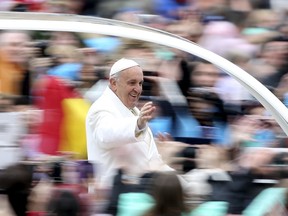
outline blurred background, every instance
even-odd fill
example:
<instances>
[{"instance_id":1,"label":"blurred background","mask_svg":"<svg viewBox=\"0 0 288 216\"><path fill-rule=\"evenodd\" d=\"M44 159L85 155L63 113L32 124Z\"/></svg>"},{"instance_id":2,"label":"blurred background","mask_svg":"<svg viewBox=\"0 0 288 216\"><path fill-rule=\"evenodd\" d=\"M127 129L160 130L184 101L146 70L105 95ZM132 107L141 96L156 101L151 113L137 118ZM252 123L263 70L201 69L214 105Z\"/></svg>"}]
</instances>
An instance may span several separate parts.
<instances>
[{"instance_id":1,"label":"blurred background","mask_svg":"<svg viewBox=\"0 0 288 216\"><path fill-rule=\"evenodd\" d=\"M85 129L85 117L90 106L102 93L107 85L110 67L117 60L123 57L134 59L143 67L145 79L139 107L147 100L154 102L158 110L149 125L158 143L159 150L164 160L191 183L185 190L189 196L185 201L191 209L190 215L254 215L255 200L262 201L274 197L273 205L267 205L262 214L257 209L257 215L282 215L286 210L287 150L288 138L268 111L234 79L209 62L187 53L157 44L111 36L85 33L33 31L8 31L0 30L0 215L62 215L59 211L67 211L72 215L95 215L105 213L111 215L144 215L144 211L130 214L132 204L120 204L112 199L114 188L100 188L96 178L98 167L87 160ZM227 59L252 75L276 95L284 104L288 106L288 5L286 0L144 0L140 1L124 0L0 0L0 11L60 13L107 18L144 25L166 31L187 39ZM163 132L171 135L169 143L163 143L159 137ZM221 206L200 207L211 202L221 202ZM68 209L56 203L63 203L74 208ZM215 209L222 209L217 214ZM275 188L280 190L266 191Z\"/></svg>"}]
</instances>

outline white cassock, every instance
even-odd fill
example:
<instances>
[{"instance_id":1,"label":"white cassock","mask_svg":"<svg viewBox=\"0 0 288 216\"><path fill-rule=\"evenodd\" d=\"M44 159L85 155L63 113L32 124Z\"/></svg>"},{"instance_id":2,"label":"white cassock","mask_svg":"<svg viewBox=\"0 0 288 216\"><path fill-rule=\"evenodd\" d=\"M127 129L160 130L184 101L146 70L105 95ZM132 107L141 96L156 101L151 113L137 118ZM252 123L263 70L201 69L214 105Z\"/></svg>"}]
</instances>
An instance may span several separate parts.
<instances>
[{"instance_id":1,"label":"white cassock","mask_svg":"<svg viewBox=\"0 0 288 216\"><path fill-rule=\"evenodd\" d=\"M139 176L146 172L158 170L173 170L163 162L155 144L151 130L147 127L137 138L135 132L137 125L138 114L140 113L139 109L133 107L133 112L127 108L108 86L101 97L92 104L86 118L86 130L87 142L88 160L93 163L100 164L101 170L97 176L100 177L100 181L101 185L111 186L112 180L115 173L115 169L120 168L124 168L130 175Z\"/></svg>"}]
</instances>

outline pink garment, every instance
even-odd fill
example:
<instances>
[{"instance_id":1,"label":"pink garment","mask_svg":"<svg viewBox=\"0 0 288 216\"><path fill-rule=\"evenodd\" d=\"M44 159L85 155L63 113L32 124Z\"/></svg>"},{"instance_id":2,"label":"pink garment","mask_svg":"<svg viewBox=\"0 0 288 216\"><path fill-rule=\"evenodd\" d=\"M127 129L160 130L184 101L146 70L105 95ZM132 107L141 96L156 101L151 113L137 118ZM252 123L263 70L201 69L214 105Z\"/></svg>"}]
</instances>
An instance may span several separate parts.
<instances>
[{"instance_id":1,"label":"pink garment","mask_svg":"<svg viewBox=\"0 0 288 216\"><path fill-rule=\"evenodd\" d=\"M199 41L199 45L225 58L229 52L234 51L244 52L249 55L253 55L257 50L257 46L249 43L243 38L241 36L237 27L233 23L226 21L217 21L209 23L205 28L202 38Z\"/></svg>"}]
</instances>

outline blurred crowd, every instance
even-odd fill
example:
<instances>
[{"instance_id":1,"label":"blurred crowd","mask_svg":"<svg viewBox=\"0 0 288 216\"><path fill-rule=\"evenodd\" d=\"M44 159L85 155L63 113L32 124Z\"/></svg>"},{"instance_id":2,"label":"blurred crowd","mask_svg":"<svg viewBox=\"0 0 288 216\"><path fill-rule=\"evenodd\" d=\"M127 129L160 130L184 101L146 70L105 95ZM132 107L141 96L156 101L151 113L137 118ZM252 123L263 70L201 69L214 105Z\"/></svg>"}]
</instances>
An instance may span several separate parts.
<instances>
[{"instance_id":1,"label":"blurred crowd","mask_svg":"<svg viewBox=\"0 0 288 216\"><path fill-rule=\"evenodd\" d=\"M276 186L286 188L285 180L288 176L286 148L288 144L286 135L269 112L239 83L216 66L196 56L164 46L136 40L88 33L2 30L0 34L0 186L0 215L93 215L104 213L123 216L128 207L118 201L124 192L144 192L154 197L155 208L134 215L162 215L171 207L170 215L177 215L181 212L196 216L198 212L186 213L209 201L230 203L225 213L240 215L260 192L267 188ZM140 1L122 0L0 0L0 11L61 13L114 19L152 27L178 35L207 49L229 60L257 79L279 98L284 104L288 106L288 3L284 0L144 0ZM89 107L102 93L107 85L110 67L118 59L125 57L135 60L143 69L145 79L139 108L148 100L153 102L158 110L149 125L158 142L158 147L163 159L189 182L188 187L183 189L174 174L156 174L132 186L121 178L121 172L116 176L113 188L99 188L95 177L98 167L87 161L84 125L86 113ZM163 140L160 134L169 134L172 140Z\"/></svg>"}]
</instances>

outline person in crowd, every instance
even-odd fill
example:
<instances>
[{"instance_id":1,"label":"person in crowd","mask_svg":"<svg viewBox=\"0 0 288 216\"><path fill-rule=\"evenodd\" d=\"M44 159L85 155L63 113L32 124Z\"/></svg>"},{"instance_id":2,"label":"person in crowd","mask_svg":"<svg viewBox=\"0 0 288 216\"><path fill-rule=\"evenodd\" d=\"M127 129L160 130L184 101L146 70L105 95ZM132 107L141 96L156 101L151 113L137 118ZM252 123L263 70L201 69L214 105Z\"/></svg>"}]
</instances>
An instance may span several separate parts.
<instances>
[{"instance_id":1,"label":"person in crowd","mask_svg":"<svg viewBox=\"0 0 288 216\"><path fill-rule=\"evenodd\" d=\"M161 172L155 173L152 178L151 189L151 194L155 201L155 205L147 212L143 215L148 216L156 216L160 215L171 216L185 215L186 212L188 216L189 209L185 201L185 194L183 190L182 186L176 173L172 172Z\"/></svg>"},{"instance_id":2,"label":"person in crowd","mask_svg":"<svg viewBox=\"0 0 288 216\"><path fill-rule=\"evenodd\" d=\"M7 167L0 172L0 188L2 194L6 194L11 208L16 216L25 216L27 209L28 199L30 192L32 181L33 171L33 167L30 165L22 163L16 163Z\"/></svg>"},{"instance_id":3,"label":"person in crowd","mask_svg":"<svg viewBox=\"0 0 288 216\"><path fill-rule=\"evenodd\" d=\"M244 39L241 34L238 27L234 23L227 21L219 21L215 22L210 22L206 24L203 30L203 33L201 37L198 42L201 46L221 56L226 58L229 52L234 49L237 50L241 50L241 51L249 54L253 54L257 51L257 47Z\"/></svg>"},{"instance_id":4,"label":"person in crowd","mask_svg":"<svg viewBox=\"0 0 288 216\"><path fill-rule=\"evenodd\" d=\"M205 138L210 139L214 144L223 145L230 145L229 134L229 126L227 120L227 114L224 108L223 102L215 92L211 92L203 87L203 89L199 88L200 89L192 89L189 92L189 96L187 97L189 109L191 116L196 120L195 125L190 125L191 129L195 132L198 130L199 136Z\"/></svg>"},{"instance_id":5,"label":"person in crowd","mask_svg":"<svg viewBox=\"0 0 288 216\"><path fill-rule=\"evenodd\" d=\"M0 93L8 95L17 95L30 96L30 73L28 65L29 53L28 44L30 41L30 36L26 32L18 31L7 31L9 30L0 32L0 66L1 64L0 73Z\"/></svg>"},{"instance_id":6,"label":"person in crowd","mask_svg":"<svg viewBox=\"0 0 288 216\"><path fill-rule=\"evenodd\" d=\"M212 187L212 191L209 199L215 201L224 201L229 203L227 211L228 215L242 215L244 210L255 197L257 194L257 190L261 190L259 185L257 185L255 181L259 178L271 178L276 172L272 168L269 172L266 166L269 166L274 158L277 154L270 149L253 149L249 151L238 151L230 162L230 167L227 173L229 177L225 180L217 179L215 175L210 176L208 182Z\"/></svg>"},{"instance_id":7,"label":"person in crowd","mask_svg":"<svg viewBox=\"0 0 288 216\"><path fill-rule=\"evenodd\" d=\"M154 170L173 170L163 162L159 154L151 131L147 124L155 110L154 105L150 102L145 103L140 111L136 106L142 91L143 79L143 72L139 64L133 60L122 58L113 64L110 71L109 84L102 96L93 103L86 117L86 125L88 160L98 164L103 168L102 172L98 172L101 177L100 181L103 186L107 186L111 185L111 181L116 169L121 168L127 177L135 177L140 176L147 172Z\"/></svg>"},{"instance_id":8,"label":"person in crowd","mask_svg":"<svg viewBox=\"0 0 288 216\"><path fill-rule=\"evenodd\" d=\"M255 129L253 130L255 131L251 130L251 140L247 140L243 142L243 146L250 147L276 147L280 141L280 137L283 136L283 132L280 127L276 122L274 118L271 116L270 112L265 109L259 102L255 102L250 104L248 103L244 105L243 106L243 111L246 115L246 117L251 119L251 127ZM249 124L245 127L249 128Z\"/></svg>"},{"instance_id":9,"label":"person in crowd","mask_svg":"<svg viewBox=\"0 0 288 216\"><path fill-rule=\"evenodd\" d=\"M286 37L280 37L276 37L269 40L262 44L261 50L258 57L251 60L252 66L250 71L252 75L267 87L273 90L277 87L280 82L282 78L287 72L287 65L288 45L288 41Z\"/></svg>"},{"instance_id":10,"label":"person in crowd","mask_svg":"<svg viewBox=\"0 0 288 216\"><path fill-rule=\"evenodd\" d=\"M251 94L235 79L229 75L223 72L224 73L220 73L219 78L215 84L215 88L216 87L220 97L223 101L225 105L226 109L230 109L232 112L232 110L239 111L241 110L241 104L245 101L247 101L254 100ZM232 51L227 55L227 59L242 69L246 71L249 71L250 65L249 61L251 57L251 56L244 52L237 50L238 51L234 51L236 50Z\"/></svg>"},{"instance_id":11,"label":"person in crowd","mask_svg":"<svg viewBox=\"0 0 288 216\"><path fill-rule=\"evenodd\" d=\"M65 216L75 216L80 215L81 209L81 205L79 197L71 191L65 190L61 191L60 189L60 191L56 191L56 195L55 193L56 198L52 198L48 204L47 210L48 214L46 215Z\"/></svg>"},{"instance_id":12,"label":"person in crowd","mask_svg":"<svg viewBox=\"0 0 288 216\"><path fill-rule=\"evenodd\" d=\"M202 61L195 62L194 66L191 70L190 77L190 87L187 93L187 108L177 115L177 131L176 133L178 137L188 137L203 138L207 139L207 144L212 141L214 144L225 145L229 145L229 126L227 122L227 115L223 101L219 96L215 87L216 83L219 79L220 75L219 69L214 65L204 60Z\"/></svg>"},{"instance_id":13,"label":"person in crowd","mask_svg":"<svg viewBox=\"0 0 288 216\"><path fill-rule=\"evenodd\" d=\"M32 106L27 106L26 101L20 100L19 99L14 103L14 108L15 112L19 112L21 116L20 120L22 120L26 130L21 135L19 140L18 141L23 154L23 157L27 160L36 160L44 156L40 153L39 149L39 145L41 141L41 138L38 130L41 123L41 111L36 109Z\"/></svg>"},{"instance_id":14,"label":"person in crowd","mask_svg":"<svg viewBox=\"0 0 288 216\"><path fill-rule=\"evenodd\" d=\"M51 75L44 76L37 80L37 86L34 87L34 92L33 94L35 98L34 102L35 108L42 110L42 120L39 125L39 133L41 137L39 147L39 151L44 154L55 155L59 154L61 139L61 124L64 114L62 107L62 100L69 98L80 98L79 93L72 84L69 79L62 74L64 78Z\"/></svg>"}]
</instances>

